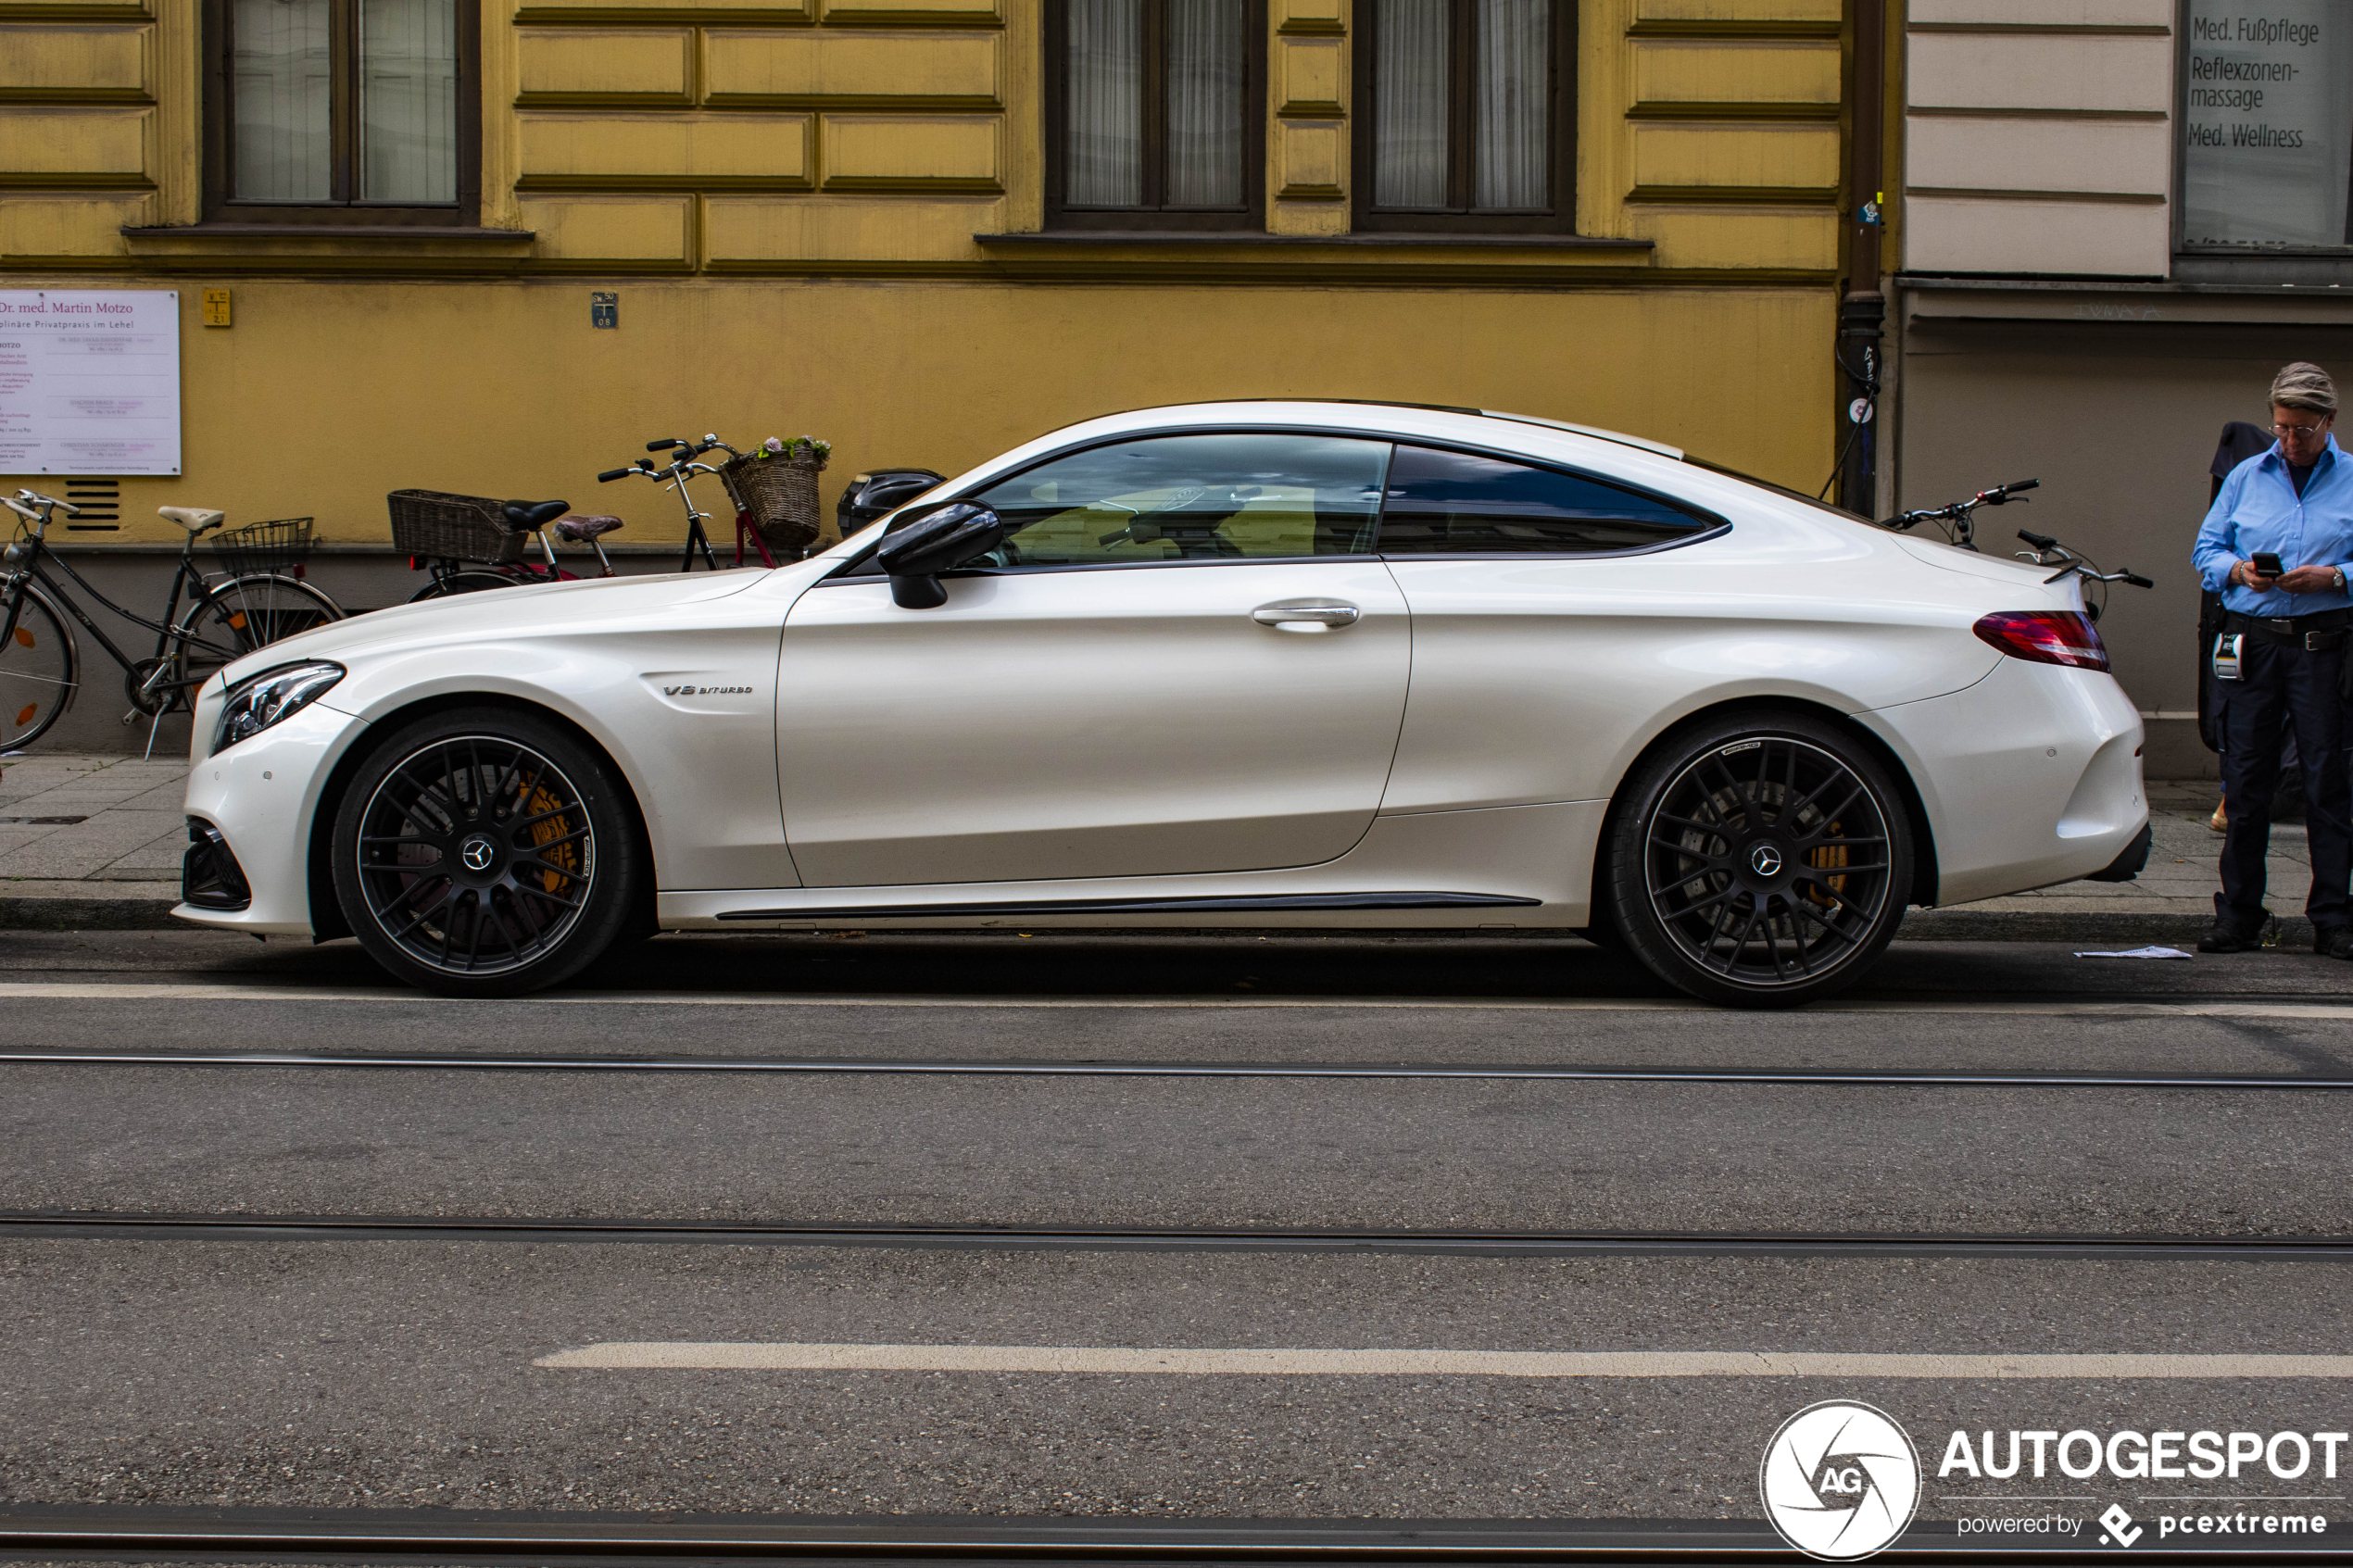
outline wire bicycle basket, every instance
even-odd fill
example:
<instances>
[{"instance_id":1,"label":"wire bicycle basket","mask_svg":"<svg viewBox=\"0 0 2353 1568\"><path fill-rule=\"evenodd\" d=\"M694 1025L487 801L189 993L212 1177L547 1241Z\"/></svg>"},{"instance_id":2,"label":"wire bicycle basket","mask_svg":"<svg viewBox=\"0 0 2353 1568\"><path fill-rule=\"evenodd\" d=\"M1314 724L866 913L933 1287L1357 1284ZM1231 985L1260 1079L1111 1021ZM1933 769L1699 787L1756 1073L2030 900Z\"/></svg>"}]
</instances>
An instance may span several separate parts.
<instances>
[{"instance_id":1,"label":"wire bicycle basket","mask_svg":"<svg viewBox=\"0 0 2353 1568\"><path fill-rule=\"evenodd\" d=\"M220 533L210 543L222 569L233 575L286 571L299 577L301 565L314 550L313 517L300 517L258 522Z\"/></svg>"}]
</instances>

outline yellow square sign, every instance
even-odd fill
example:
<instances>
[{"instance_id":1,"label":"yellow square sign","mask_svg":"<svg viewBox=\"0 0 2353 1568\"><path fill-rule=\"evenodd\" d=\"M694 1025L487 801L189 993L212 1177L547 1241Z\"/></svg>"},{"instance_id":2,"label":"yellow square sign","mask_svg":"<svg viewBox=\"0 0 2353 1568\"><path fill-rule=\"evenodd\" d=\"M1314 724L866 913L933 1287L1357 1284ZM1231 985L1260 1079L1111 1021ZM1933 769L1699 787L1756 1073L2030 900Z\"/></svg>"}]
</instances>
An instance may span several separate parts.
<instances>
[{"instance_id":1,"label":"yellow square sign","mask_svg":"<svg viewBox=\"0 0 2353 1568\"><path fill-rule=\"evenodd\" d=\"M203 324L208 327L230 327L233 321L232 293L229 289L206 289L202 291L201 307Z\"/></svg>"}]
</instances>

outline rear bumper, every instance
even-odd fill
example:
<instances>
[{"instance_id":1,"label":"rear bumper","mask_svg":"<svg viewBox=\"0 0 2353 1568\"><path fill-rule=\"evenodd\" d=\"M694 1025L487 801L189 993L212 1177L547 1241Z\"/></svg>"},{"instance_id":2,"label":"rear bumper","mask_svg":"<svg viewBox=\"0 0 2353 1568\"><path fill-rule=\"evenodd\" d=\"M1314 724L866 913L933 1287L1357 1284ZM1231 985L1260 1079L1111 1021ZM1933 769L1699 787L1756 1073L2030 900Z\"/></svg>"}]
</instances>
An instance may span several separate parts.
<instances>
[{"instance_id":1,"label":"rear bumper","mask_svg":"<svg viewBox=\"0 0 2353 1568\"><path fill-rule=\"evenodd\" d=\"M2117 682L2107 674L2004 659L1985 679L1963 691L1856 716L1887 742L1912 774L1931 822L1938 862L1938 904L1948 906L2090 877L2120 863L2149 825L2141 759L2143 731L2138 713Z\"/></svg>"},{"instance_id":2,"label":"rear bumper","mask_svg":"<svg viewBox=\"0 0 2353 1568\"><path fill-rule=\"evenodd\" d=\"M2087 875L2083 880L2110 883L2120 883L2134 880L2146 864L2153 846L2153 828L2145 825L2140 833L2108 868Z\"/></svg>"}]
</instances>

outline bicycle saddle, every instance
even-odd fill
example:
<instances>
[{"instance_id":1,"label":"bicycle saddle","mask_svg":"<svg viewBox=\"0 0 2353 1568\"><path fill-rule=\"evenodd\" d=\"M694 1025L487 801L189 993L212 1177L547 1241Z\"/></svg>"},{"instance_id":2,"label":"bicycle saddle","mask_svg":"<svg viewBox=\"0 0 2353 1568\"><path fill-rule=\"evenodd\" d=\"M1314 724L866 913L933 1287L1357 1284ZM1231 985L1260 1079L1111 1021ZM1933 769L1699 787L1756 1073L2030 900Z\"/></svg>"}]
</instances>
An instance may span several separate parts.
<instances>
[{"instance_id":1,"label":"bicycle saddle","mask_svg":"<svg viewBox=\"0 0 2353 1568\"><path fill-rule=\"evenodd\" d=\"M504 518L510 530L521 532L537 530L569 511L569 501L556 500L535 502L510 500L503 503Z\"/></svg>"},{"instance_id":2,"label":"bicycle saddle","mask_svg":"<svg viewBox=\"0 0 2353 1568\"><path fill-rule=\"evenodd\" d=\"M624 522L617 517L604 514L571 514L557 520L556 530L559 537L574 542L587 541L622 528Z\"/></svg>"},{"instance_id":3,"label":"bicycle saddle","mask_svg":"<svg viewBox=\"0 0 2353 1568\"><path fill-rule=\"evenodd\" d=\"M223 511L213 509L166 506L158 508L158 515L182 526L191 533L200 533L220 525L226 518Z\"/></svg>"}]
</instances>

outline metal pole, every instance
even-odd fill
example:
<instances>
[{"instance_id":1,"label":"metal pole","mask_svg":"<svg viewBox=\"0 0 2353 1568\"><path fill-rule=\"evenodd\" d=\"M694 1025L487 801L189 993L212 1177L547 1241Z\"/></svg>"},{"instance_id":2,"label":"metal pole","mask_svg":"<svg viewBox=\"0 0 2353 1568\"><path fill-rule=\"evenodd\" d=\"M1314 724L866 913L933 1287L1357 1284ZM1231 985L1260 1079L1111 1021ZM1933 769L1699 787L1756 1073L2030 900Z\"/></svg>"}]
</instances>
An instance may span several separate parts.
<instances>
[{"instance_id":1,"label":"metal pole","mask_svg":"<svg viewBox=\"0 0 2353 1568\"><path fill-rule=\"evenodd\" d=\"M1837 425L1841 459L1836 482L1839 505L1865 515L1873 514L1876 496L1878 416L1884 301L1881 289L1881 241L1882 233L1885 22L1886 0L1852 0L1846 212L1849 227L1847 278L1839 307L1836 353L1842 395Z\"/></svg>"}]
</instances>

